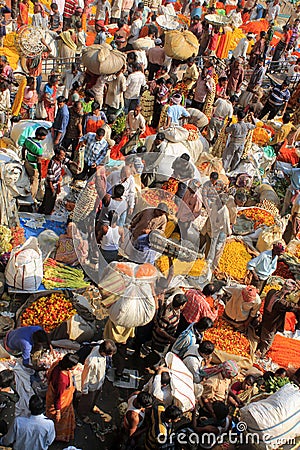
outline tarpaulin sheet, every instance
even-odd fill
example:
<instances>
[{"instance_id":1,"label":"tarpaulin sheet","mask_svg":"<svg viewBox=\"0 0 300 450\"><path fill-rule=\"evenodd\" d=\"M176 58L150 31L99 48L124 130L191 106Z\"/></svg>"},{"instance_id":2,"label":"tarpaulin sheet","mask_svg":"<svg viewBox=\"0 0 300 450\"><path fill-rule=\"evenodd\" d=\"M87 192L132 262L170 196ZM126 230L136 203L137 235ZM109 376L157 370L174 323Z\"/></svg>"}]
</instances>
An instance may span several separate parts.
<instances>
[{"instance_id":1,"label":"tarpaulin sheet","mask_svg":"<svg viewBox=\"0 0 300 450\"><path fill-rule=\"evenodd\" d=\"M25 238L27 239L31 236L38 237L41 232L47 230L51 230L55 232L58 236L65 233L66 231L66 224L65 222L61 222L49 219L46 219L44 225L43 223L43 227L35 229L33 228L27 227L26 224L30 219L21 217L20 220L20 226L24 228L25 232Z\"/></svg>"}]
</instances>

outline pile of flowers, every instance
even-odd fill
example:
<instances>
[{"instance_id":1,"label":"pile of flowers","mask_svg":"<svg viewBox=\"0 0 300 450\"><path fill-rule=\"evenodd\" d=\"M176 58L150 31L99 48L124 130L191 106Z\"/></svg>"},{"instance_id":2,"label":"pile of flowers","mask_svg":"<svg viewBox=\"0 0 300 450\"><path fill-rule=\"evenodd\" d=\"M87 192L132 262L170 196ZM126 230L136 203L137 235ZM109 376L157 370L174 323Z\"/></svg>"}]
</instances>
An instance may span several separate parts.
<instances>
[{"instance_id":1,"label":"pile of flowers","mask_svg":"<svg viewBox=\"0 0 300 450\"><path fill-rule=\"evenodd\" d=\"M221 317L215 323L214 327L208 330L204 334L204 338L214 343L217 349L223 351L227 353L249 358L250 354L250 346L249 342L247 338L237 331L225 321Z\"/></svg>"},{"instance_id":2,"label":"pile of flowers","mask_svg":"<svg viewBox=\"0 0 300 450\"><path fill-rule=\"evenodd\" d=\"M21 316L20 320L21 326L28 326L39 325L43 327L46 332L51 332L62 323L74 316L77 312L71 301L66 298L62 293L54 293L49 296L41 297L25 309Z\"/></svg>"},{"instance_id":3,"label":"pile of flowers","mask_svg":"<svg viewBox=\"0 0 300 450\"><path fill-rule=\"evenodd\" d=\"M159 203L163 202L167 205L171 214L175 214L176 213L178 208L177 207L173 200L173 195L166 191L160 190L158 190L146 189L142 191L142 197L149 205L153 207L157 207Z\"/></svg>"},{"instance_id":4,"label":"pile of flowers","mask_svg":"<svg viewBox=\"0 0 300 450\"><path fill-rule=\"evenodd\" d=\"M206 266L205 260L200 258L195 261L188 262L184 262L177 259L173 259L172 264L174 268L174 275L183 275L187 274L191 276L197 277L201 275ZM170 267L169 264L169 258L163 254L156 262L156 266L165 276L168 272Z\"/></svg>"},{"instance_id":5,"label":"pile of flowers","mask_svg":"<svg viewBox=\"0 0 300 450\"><path fill-rule=\"evenodd\" d=\"M20 245L24 244L25 240L25 233L23 228L19 226L18 226L11 228L12 237L11 242L12 247L14 248Z\"/></svg>"},{"instance_id":6,"label":"pile of flowers","mask_svg":"<svg viewBox=\"0 0 300 450\"><path fill-rule=\"evenodd\" d=\"M256 207L252 207L239 211L238 214L239 216L243 216L250 220L254 221L254 228L256 229L263 225L265 225L269 227L273 225L274 225L275 221L273 215L268 211Z\"/></svg>"},{"instance_id":7,"label":"pile of flowers","mask_svg":"<svg viewBox=\"0 0 300 450\"><path fill-rule=\"evenodd\" d=\"M199 132L198 128L194 125L190 124L186 124L182 126L189 131L188 141L194 141L198 139L199 139Z\"/></svg>"},{"instance_id":8,"label":"pile of flowers","mask_svg":"<svg viewBox=\"0 0 300 450\"><path fill-rule=\"evenodd\" d=\"M220 272L232 277L238 280L242 280L246 277L247 273L247 263L251 260L251 256L248 252L246 247L244 243L233 240L229 240L225 245L224 251L220 259L218 268Z\"/></svg>"}]
</instances>

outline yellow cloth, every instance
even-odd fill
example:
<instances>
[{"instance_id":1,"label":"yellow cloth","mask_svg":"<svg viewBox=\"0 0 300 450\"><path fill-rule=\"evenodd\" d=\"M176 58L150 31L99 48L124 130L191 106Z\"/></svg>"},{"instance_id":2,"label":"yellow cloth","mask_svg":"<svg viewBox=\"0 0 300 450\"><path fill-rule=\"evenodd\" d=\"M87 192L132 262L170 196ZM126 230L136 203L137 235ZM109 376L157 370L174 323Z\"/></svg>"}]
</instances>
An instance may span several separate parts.
<instances>
[{"instance_id":1,"label":"yellow cloth","mask_svg":"<svg viewBox=\"0 0 300 450\"><path fill-rule=\"evenodd\" d=\"M125 344L130 337L134 337L134 328L127 328L120 326L116 325L109 319L108 319L105 326L103 334L104 339L110 339L117 343L121 343Z\"/></svg>"},{"instance_id":2,"label":"yellow cloth","mask_svg":"<svg viewBox=\"0 0 300 450\"><path fill-rule=\"evenodd\" d=\"M15 47L15 39L16 33L10 33L5 36L4 41L4 46L1 50L1 54L2 56L6 56L9 62L9 63L13 70L16 70L18 63L19 59L19 55Z\"/></svg>"},{"instance_id":3,"label":"yellow cloth","mask_svg":"<svg viewBox=\"0 0 300 450\"><path fill-rule=\"evenodd\" d=\"M12 116L18 116L20 112L21 107L24 96L24 93L27 83L26 77L23 77L19 86L12 108Z\"/></svg>"},{"instance_id":4,"label":"yellow cloth","mask_svg":"<svg viewBox=\"0 0 300 450\"><path fill-rule=\"evenodd\" d=\"M237 45L240 40L241 39L245 37L245 35L241 29L237 28L236 27L232 33L231 40L229 47L229 50L234 50L237 46Z\"/></svg>"},{"instance_id":5,"label":"yellow cloth","mask_svg":"<svg viewBox=\"0 0 300 450\"><path fill-rule=\"evenodd\" d=\"M296 129L294 125L290 122L289 123L282 125L280 129L276 132L270 144L273 145L284 142L287 137L291 131L296 131Z\"/></svg>"},{"instance_id":6,"label":"yellow cloth","mask_svg":"<svg viewBox=\"0 0 300 450\"><path fill-rule=\"evenodd\" d=\"M63 31L59 36L61 39L71 50L76 51L77 47L74 41L72 40L70 31L68 29L67 31Z\"/></svg>"}]
</instances>

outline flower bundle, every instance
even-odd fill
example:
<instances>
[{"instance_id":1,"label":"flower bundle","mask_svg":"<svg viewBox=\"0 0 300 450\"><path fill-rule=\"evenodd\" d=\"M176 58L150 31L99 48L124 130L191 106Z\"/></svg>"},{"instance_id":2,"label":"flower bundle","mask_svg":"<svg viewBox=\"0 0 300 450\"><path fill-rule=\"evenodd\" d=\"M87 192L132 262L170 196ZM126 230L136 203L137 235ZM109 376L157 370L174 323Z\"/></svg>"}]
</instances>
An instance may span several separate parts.
<instances>
[{"instance_id":1,"label":"flower bundle","mask_svg":"<svg viewBox=\"0 0 300 450\"><path fill-rule=\"evenodd\" d=\"M42 325L46 332L50 332L62 323L74 316L77 312L71 301L66 298L62 293L54 293L49 296L41 297L25 309L20 318L21 326Z\"/></svg>"},{"instance_id":2,"label":"flower bundle","mask_svg":"<svg viewBox=\"0 0 300 450\"><path fill-rule=\"evenodd\" d=\"M250 345L248 339L240 333L234 329L234 328L221 318L219 318L215 323L214 327L208 330L204 334L204 338L214 343L216 348L227 353L249 358L250 354Z\"/></svg>"}]
</instances>

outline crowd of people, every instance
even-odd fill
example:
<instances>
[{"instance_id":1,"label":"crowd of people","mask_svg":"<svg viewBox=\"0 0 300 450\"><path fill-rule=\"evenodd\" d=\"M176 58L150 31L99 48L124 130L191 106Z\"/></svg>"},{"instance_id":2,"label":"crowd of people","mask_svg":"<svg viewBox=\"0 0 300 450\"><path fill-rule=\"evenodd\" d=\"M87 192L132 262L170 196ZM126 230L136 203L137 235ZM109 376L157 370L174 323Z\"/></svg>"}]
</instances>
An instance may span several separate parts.
<instances>
[{"instance_id":1,"label":"crowd of people","mask_svg":"<svg viewBox=\"0 0 300 450\"><path fill-rule=\"evenodd\" d=\"M96 280L91 277L109 307L125 294L118 278L108 278L107 267L121 267L135 289L130 263L156 265L156 274L142 294L153 306L153 313L147 323L127 327L114 322L108 309L94 338L52 362L50 368L38 362L43 353L55 355L50 334L39 324L17 327L4 334L3 347L30 374L30 383L46 381L46 392L32 394L27 405L27 414L17 414L17 405L24 393L16 389L14 367L0 370L0 446L36 450L65 447L69 443L88 448L89 444L78 443L77 435L84 426L99 439L99 448L135 448L178 450L215 447L217 438L236 431L241 411L255 396L267 393L271 383L300 385L300 367L274 366L268 355L278 333L284 333L287 313L294 313L293 333L299 333L300 313L300 286L297 268L283 276L279 286L270 283L290 245L300 245L300 155L299 151L300 5L292 5L288 19L282 17L280 0L265 3L252 0L219 3L198 1L151 0L144 3L132 0L62 0L48 4L34 0L0 4L0 113L1 147L6 145L19 125L27 124L18 134L15 149L29 182L31 211L55 220L58 209L63 207L66 219L65 234L59 237L59 243L68 240L62 262L72 265L79 264L97 272ZM42 54L24 58L22 67L27 70L21 80L12 68L6 42L10 30L18 34L26 26L41 29ZM102 409L102 394L113 390L109 373L114 370L114 382L121 386L129 382L128 371L138 368L141 376L136 390L127 395L124 411L119 408L117 423L107 426ZM114 75L96 75L81 63L87 48L107 43L123 54L126 62ZM237 281L221 274L220 263L228 239L236 236L251 249L244 278ZM242 353L216 357L219 342L207 337L212 330L227 326L253 345L247 368L241 364ZM168 26L175 21L182 35L187 29L197 41L197 51L183 60L168 56ZM241 230L240 211L253 206L273 213L280 231L256 223L250 231ZM205 262L205 275L184 279L187 273L176 273L176 263L185 260L179 245ZM45 60L61 61L62 72L45 73ZM73 190L86 190L85 200L69 201L68 194ZM143 192L160 192L154 204L148 204ZM259 230L270 232L263 249L259 245ZM157 259L166 257L168 267L159 273ZM175 360L182 377L179 385L170 358ZM51 140L52 157L45 156L45 143ZM57 56L47 36L49 31L57 46ZM181 443L179 434L198 437ZM254 33L253 22L264 26ZM161 249L154 243L161 236ZM128 309L127 316L140 313Z\"/></svg>"}]
</instances>

